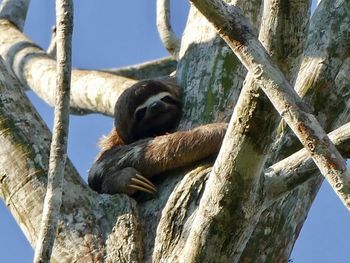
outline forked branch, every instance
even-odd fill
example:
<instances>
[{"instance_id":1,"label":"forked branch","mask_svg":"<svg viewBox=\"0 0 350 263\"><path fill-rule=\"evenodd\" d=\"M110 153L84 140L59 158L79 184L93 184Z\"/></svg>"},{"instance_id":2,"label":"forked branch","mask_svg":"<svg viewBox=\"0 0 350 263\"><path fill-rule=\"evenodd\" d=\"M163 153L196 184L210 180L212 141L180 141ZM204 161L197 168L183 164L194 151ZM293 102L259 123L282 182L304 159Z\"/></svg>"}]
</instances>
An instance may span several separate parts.
<instances>
[{"instance_id":1,"label":"forked branch","mask_svg":"<svg viewBox=\"0 0 350 263\"><path fill-rule=\"evenodd\" d=\"M267 201L269 202L274 201L279 197L298 186L307 180L311 178L317 168L314 163L308 151L305 148L271 166L265 170L265 181ZM328 134L328 135L331 140L337 147L344 156L349 156L350 152L350 123L349 122Z\"/></svg>"},{"instance_id":2,"label":"forked branch","mask_svg":"<svg viewBox=\"0 0 350 263\"><path fill-rule=\"evenodd\" d=\"M291 128L303 145L309 152L317 166L346 206L350 210L350 196L349 189L350 173L346 165L344 160L318 122L311 112L301 100L277 66L273 62L262 45L253 33L252 27L239 9L234 6L229 6L220 0L208 1L191 0L191 2L212 22L222 37L240 59L241 61L253 75L278 112Z\"/></svg>"},{"instance_id":3,"label":"forked branch","mask_svg":"<svg viewBox=\"0 0 350 263\"><path fill-rule=\"evenodd\" d=\"M247 68L282 117L287 122L304 146L312 156L322 173L329 181L345 205L350 209L348 186L350 174L342 157L331 142L316 119L298 96L278 67L274 64L264 48L255 35L251 26L239 9L234 6L230 6L220 0L208 1L191 0L197 9L212 22L222 37L227 43ZM225 167L225 162L233 160L238 167L241 160L231 159L230 154L222 154L231 150L232 145L226 145L226 137L222 149L214 166L213 171L209 179L193 223L194 227L190 231L182 257L190 262L194 262L200 259L200 248L202 243L203 231L217 231L217 227L209 227L219 221L224 220L226 212L222 211L220 203L209 211L206 204L213 204L212 200L217 198L211 195L211 191L206 189L216 188L213 184L223 177L225 178L231 174L235 175L233 170ZM214 193L221 195L227 191L231 191L232 185L241 181L236 181L220 189ZM229 133L232 128L230 123L227 136L231 138L238 134ZM226 205L236 205L225 199ZM241 117L234 113L233 120ZM259 215L251 213L250 217L254 218ZM242 121L247 116L241 116ZM259 201L252 196L252 200Z\"/></svg>"}]
</instances>

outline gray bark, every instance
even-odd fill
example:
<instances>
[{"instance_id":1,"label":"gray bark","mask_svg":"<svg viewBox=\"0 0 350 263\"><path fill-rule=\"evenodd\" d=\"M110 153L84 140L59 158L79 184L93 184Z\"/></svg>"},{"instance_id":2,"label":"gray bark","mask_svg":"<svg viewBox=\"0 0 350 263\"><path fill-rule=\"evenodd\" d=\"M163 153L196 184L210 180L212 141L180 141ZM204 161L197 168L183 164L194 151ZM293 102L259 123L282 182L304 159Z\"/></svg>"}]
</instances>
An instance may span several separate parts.
<instances>
[{"instance_id":1,"label":"gray bark","mask_svg":"<svg viewBox=\"0 0 350 263\"><path fill-rule=\"evenodd\" d=\"M28 9L30 2L30 0L4 0L0 8L0 17L1 19L5 19L11 21L19 30L23 31L23 29Z\"/></svg>"},{"instance_id":2,"label":"gray bark","mask_svg":"<svg viewBox=\"0 0 350 263\"><path fill-rule=\"evenodd\" d=\"M54 241L56 236L57 226L59 218L62 199L64 171L67 155L67 147L69 124L69 113L71 70L72 38L73 28L73 2L70 0L57 0L56 3L57 53L56 80L56 99L54 111L54 121L52 141L51 143L47 189L45 197L41 223L39 237L36 243L34 259L33 262L38 263L50 262Z\"/></svg>"},{"instance_id":3,"label":"gray bark","mask_svg":"<svg viewBox=\"0 0 350 263\"><path fill-rule=\"evenodd\" d=\"M53 106L55 102L56 61L19 31L14 25L5 20L0 20L0 54L6 62L7 66L13 70L18 78L24 86L31 89L48 104ZM105 72L90 70L72 70L72 85L70 105L75 113L80 114L93 112L97 112L111 116L114 112L114 105L116 100L123 90L135 83L135 80L130 79L120 76L113 75Z\"/></svg>"},{"instance_id":4,"label":"gray bark","mask_svg":"<svg viewBox=\"0 0 350 263\"><path fill-rule=\"evenodd\" d=\"M51 40L48 48L47 49L47 54L51 56L52 58L56 59L57 46L56 43L56 28L57 30L56 26L53 26L51 30L52 31L51 36Z\"/></svg>"},{"instance_id":5,"label":"gray bark","mask_svg":"<svg viewBox=\"0 0 350 263\"><path fill-rule=\"evenodd\" d=\"M348 15L349 10L346 1L339 2L339 6L333 1L323 2L312 17L301 64L297 77L295 88L300 96L317 112L317 117L328 132L349 121L349 111L347 107L349 100L348 92L345 87L349 85L350 80L348 75L349 69L348 49L344 48L350 27ZM282 262L288 261L290 255L296 239L306 218L307 214L323 180L317 171L312 179L300 186L264 211L258 225L248 243L245 251L242 256L243 262L263 262L274 260ZM282 124L279 130L280 134L268 162L272 165L276 160L280 160L300 149L300 144L296 142L296 138ZM267 242L258 243L262 239ZM273 242L276 246L269 246ZM334 27L340 29L335 31Z\"/></svg>"},{"instance_id":6,"label":"gray bark","mask_svg":"<svg viewBox=\"0 0 350 263\"><path fill-rule=\"evenodd\" d=\"M322 174L327 180L347 208L350 209L350 171L347 167L345 161L332 143L315 117L310 110L302 101L279 69L273 62L266 52L264 48L254 35L252 28L239 9L231 6L231 8L220 1L203 1L191 0L200 9L215 26L223 38L248 69L281 116L288 124L303 145L309 152ZM225 149L219 153L218 159L220 162L221 154ZM233 174L233 171L225 171L226 174ZM235 116L235 110L233 116L238 120L241 116ZM228 160L229 153L222 160ZM222 172L219 167L217 172ZM222 169L226 169L222 165Z\"/></svg>"},{"instance_id":7,"label":"gray bark","mask_svg":"<svg viewBox=\"0 0 350 263\"><path fill-rule=\"evenodd\" d=\"M170 57L164 58L139 64L137 65L133 65L121 68L103 70L103 71L117 75L137 80L151 79L158 78L163 78L170 75L175 72L177 64L176 60Z\"/></svg>"},{"instance_id":8,"label":"gray bark","mask_svg":"<svg viewBox=\"0 0 350 263\"><path fill-rule=\"evenodd\" d=\"M0 58L0 87L1 91L0 124L0 140L2 147L0 147L0 165L1 173L0 196L13 215L31 244L34 247L39 234L37 230L39 228L46 189L49 158L49 143L51 139L50 132L21 89L19 83L7 71L4 62ZM142 252L141 245L140 224L135 201L123 196L110 196L98 195L87 187L71 163L67 160L65 169L64 190L57 235L55 241L52 261L63 262L89 262L103 258L129 262L133 260L140 261Z\"/></svg>"},{"instance_id":9,"label":"gray bark","mask_svg":"<svg viewBox=\"0 0 350 263\"><path fill-rule=\"evenodd\" d=\"M176 37L176 35L171 26L170 15L170 0L157 0L157 26L159 35L165 47L168 51L173 57L175 59L177 59L181 43L180 39Z\"/></svg>"}]
</instances>

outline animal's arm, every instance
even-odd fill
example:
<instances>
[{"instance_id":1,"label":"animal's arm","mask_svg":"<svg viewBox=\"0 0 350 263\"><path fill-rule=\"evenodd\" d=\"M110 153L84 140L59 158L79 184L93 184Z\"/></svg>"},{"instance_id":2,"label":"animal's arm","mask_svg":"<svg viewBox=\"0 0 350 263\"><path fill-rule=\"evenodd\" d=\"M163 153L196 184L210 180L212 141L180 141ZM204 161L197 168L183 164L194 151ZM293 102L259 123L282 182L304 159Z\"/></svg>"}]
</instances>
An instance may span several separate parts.
<instances>
[{"instance_id":1,"label":"animal's arm","mask_svg":"<svg viewBox=\"0 0 350 263\"><path fill-rule=\"evenodd\" d=\"M89 172L89 184L94 190L111 194L123 192L131 195L134 191L129 186L135 185L134 180L139 171L141 175L148 178L165 171L189 165L197 161L218 153L227 128L227 123L215 123L201 126L188 131L181 131L161 136L137 141L131 144L117 147L113 147L103 152L95 162ZM146 182L140 183L136 180L136 186L139 186ZM127 171L122 170L128 167Z\"/></svg>"}]
</instances>

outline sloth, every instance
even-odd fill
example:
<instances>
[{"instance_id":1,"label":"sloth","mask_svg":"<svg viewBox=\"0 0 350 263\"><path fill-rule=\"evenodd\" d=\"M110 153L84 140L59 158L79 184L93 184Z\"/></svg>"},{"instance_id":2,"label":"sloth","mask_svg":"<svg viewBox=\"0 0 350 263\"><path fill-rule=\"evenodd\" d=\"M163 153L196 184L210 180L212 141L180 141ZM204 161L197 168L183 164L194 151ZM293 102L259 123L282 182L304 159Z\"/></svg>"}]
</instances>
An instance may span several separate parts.
<instances>
[{"instance_id":1,"label":"sloth","mask_svg":"<svg viewBox=\"0 0 350 263\"><path fill-rule=\"evenodd\" d=\"M101 150L89 172L88 183L91 188L99 193L113 194L122 193L131 195L138 191L152 194L156 193L156 188L150 180L153 176L181 167L187 166L197 161L218 153L227 128L227 123L216 123L203 125L188 131L174 131L178 125L182 111L182 104L181 100L182 92L181 87L171 81L157 80L147 80L138 82L123 92L118 99L115 105L114 122L114 128L100 143Z\"/></svg>"}]
</instances>

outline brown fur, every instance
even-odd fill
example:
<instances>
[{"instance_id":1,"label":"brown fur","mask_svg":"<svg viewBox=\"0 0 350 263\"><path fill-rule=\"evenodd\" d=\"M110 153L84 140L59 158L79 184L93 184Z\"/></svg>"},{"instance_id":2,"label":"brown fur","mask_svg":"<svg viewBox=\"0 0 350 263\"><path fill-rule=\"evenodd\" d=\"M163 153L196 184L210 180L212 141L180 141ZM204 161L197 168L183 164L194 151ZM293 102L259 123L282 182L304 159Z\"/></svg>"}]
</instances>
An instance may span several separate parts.
<instances>
[{"instance_id":1,"label":"brown fur","mask_svg":"<svg viewBox=\"0 0 350 263\"><path fill-rule=\"evenodd\" d=\"M101 153L113 147L115 147L125 145L125 144L118 134L116 130L113 128L109 134L101 138L98 144L100 149L101 149Z\"/></svg>"},{"instance_id":2,"label":"brown fur","mask_svg":"<svg viewBox=\"0 0 350 263\"><path fill-rule=\"evenodd\" d=\"M180 131L164 135L160 135L172 130L165 130L160 127L156 131L156 137L142 139L142 132L136 132L131 129L142 129L135 121L134 112L148 98L145 94L151 91L151 97L157 94L154 90L148 91L155 87L163 92L165 89L174 96L175 112L180 109L177 101L181 94L179 87L167 84L152 81L150 82L141 82L134 86L118 100L116 107L118 111L116 120L117 126L100 142L101 152L89 172L89 186L98 192L111 194L120 193L134 194L135 190L135 185L143 188L145 182L147 189L152 189L154 185L146 179L165 171L189 165L197 161L218 153L227 128L227 123L217 123L204 125L193 129L189 131ZM140 120L146 125L149 123L155 125L159 124L152 117L151 121L147 120L147 115L146 113L144 119ZM145 92L138 103L132 100L138 92ZM141 178L144 183L139 184L139 180L134 181ZM173 106L166 104L165 109ZM173 125L174 118L169 120ZM121 113L124 106L123 115ZM129 110L125 110L127 106Z\"/></svg>"}]
</instances>

